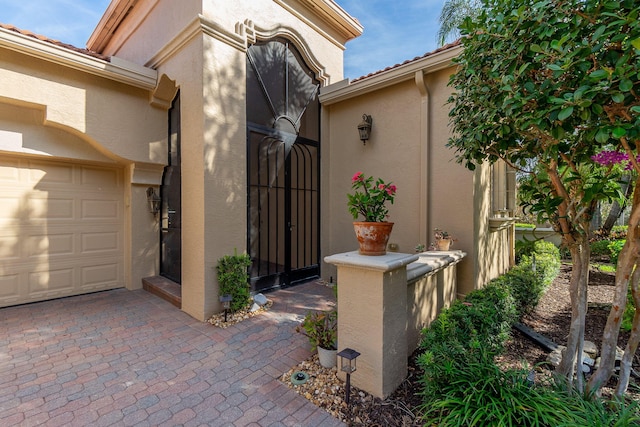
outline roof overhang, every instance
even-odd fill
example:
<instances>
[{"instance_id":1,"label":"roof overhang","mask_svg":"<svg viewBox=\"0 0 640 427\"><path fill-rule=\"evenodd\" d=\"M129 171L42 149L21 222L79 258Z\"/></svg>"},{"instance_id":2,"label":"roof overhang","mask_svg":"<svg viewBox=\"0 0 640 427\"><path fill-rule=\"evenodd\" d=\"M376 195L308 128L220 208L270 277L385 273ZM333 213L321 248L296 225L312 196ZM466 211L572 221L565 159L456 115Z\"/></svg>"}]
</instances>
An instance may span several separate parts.
<instances>
[{"instance_id":1,"label":"roof overhang","mask_svg":"<svg viewBox=\"0 0 640 427\"><path fill-rule=\"evenodd\" d=\"M324 21L347 41L362 35L364 27L353 17L332 0L298 0L302 5ZM273 0L278 4L304 21L307 21L306 17L302 15L293 8L290 0Z\"/></svg>"},{"instance_id":2,"label":"roof overhang","mask_svg":"<svg viewBox=\"0 0 640 427\"><path fill-rule=\"evenodd\" d=\"M359 79L352 83L347 79L340 82L321 88L320 93L320 101L322 105L326 106L388 87L407 80L414 80L417 72L421 72L427 74L451 67L455 58L461 54L463 48L460 44L453 47L436 52L419 59L402 64L374 74L369 77Z\"/></svg>"},{"instance_id":3,"label":"roof overhang","mask_svg":"<svg viewBox=\"0 0 640 427\"><path fill-rule=\"evenodd\" d=\"M109 62L96 58L44 41L15 32L0 28L0 47L4 48L70 68L129 85L147 90L152 90L156 87L157 71L149 68L135 64L112 56Z\"/></svg>"}]
</instances>

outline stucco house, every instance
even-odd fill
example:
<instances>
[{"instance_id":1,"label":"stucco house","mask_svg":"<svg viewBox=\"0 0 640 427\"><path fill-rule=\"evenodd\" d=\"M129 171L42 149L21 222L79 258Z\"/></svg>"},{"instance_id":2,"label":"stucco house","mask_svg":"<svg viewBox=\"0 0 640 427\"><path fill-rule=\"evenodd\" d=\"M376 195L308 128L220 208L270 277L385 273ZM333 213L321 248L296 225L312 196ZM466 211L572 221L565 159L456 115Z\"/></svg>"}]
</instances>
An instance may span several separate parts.
<instances>
[{"instance_id":1,"label":"stucco house","mask_svg":"<svg viewBox=\"0 0 640 427\"><path fill-rule=\"evenodd\" d=\"M433 228L445 228L457 237L456 247L468 253L458 267L458 294L465 294L508 269L512 261L513 227L508 215L514 206L514 178L504 165L486 166L471 173L453 161L453 152L445 147L449 133L446 101L450 93L447 82L461 48L457 43L354 81L343 80L343 53L347 42L363 33L362 25L332 0L182 0L113 0L83 50L4 24L0 25L0 196L4 208L0 218L0 307L120 287L140 289L144 278L158 277L179 287L181 309L201 321L220 309L215 272L216 259L235 251L247 251L252 256L251 283L254 291L265 291L319 277L329 280L335 276L335 267L322 261L325 256L357 248L346 200L351 177L357 170L395 182L399 193L389 215L395 224L390 249L411 254L417 244L430 244ZM370 139L363 143L357 135L363 113L373 117Z\"/></svg>"}]
</instances>

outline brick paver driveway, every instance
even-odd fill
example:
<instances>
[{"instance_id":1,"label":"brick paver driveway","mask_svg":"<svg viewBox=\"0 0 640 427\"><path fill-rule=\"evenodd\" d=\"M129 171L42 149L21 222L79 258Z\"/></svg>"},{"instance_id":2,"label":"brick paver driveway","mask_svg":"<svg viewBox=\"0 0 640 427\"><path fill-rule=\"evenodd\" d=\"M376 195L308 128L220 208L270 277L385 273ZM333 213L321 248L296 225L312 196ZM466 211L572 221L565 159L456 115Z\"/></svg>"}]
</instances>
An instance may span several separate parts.
<instances>
[{"instance_id":1,"label":"brick paver driveway","mask_svg":"<svg viewBox=\"0 0 640 427\"><path fill-rule=\"evenodd\" d=\"M0 426L106 426L110 425L263 426L337 426L342 424L279 382L281 374L310 355L307 338L294 332L294 327L309 308L326 308L324 296L332 294L330 289L315 282L268 294L275 303L268 312L226 329L220 329L194 319L159 298L144 291L118 290L0 309Z\"/></svg>"}]
</instances>

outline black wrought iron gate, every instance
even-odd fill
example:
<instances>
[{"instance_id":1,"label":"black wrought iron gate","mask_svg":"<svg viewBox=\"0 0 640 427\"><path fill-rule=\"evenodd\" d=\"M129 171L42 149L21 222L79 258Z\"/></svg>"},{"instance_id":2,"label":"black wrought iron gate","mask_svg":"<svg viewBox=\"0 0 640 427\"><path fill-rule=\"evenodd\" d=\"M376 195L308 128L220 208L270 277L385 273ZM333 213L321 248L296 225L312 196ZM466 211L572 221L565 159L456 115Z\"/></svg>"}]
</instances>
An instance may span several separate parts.
<instances>
[{"instance_id":1,"label":"black wrought iron gate","mask_svg":"<svg viewBox=\"0 0 640 427\"><path fill-rule=\"evenodd\" d=\"M252 259L251 280L253 291L260 291L275 287L288 285L319 275L319 160L317 143L295 135L256 127L249 127L249 153L248 248Z\"/></svg>"}]
</instances>

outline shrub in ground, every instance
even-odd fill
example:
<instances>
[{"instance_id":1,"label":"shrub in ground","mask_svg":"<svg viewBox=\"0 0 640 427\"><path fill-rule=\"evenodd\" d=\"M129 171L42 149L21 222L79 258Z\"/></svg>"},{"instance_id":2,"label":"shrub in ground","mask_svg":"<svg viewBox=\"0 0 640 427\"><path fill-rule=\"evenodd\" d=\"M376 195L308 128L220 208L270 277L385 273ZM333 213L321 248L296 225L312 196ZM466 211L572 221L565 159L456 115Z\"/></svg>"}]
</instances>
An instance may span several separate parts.
<instances>
[{"instance_id":1,"label":"shrub in ground","mask_svg":"<svg viewBox=\"0 0 640 427\"><path fill-rule=\"evenodd\" d=\"M234 312L246 307L249 303L250 299L250 286L248 281L249 277L247 269L251 264L251 260L248 254L237 255L237 251L234 255L226 255L218 260L218 264L216 268L220 295L231 295L233 298L230 304L230 310Z\"/></svg>"},{"instance_id":2,"label":"shrub in ground","mask_svg":"<svg viewBox=\"0 0 640 427\"><path fill-rule=\"evenodd\" d=\"M610 251L608 246L610 242L609 240L597 240L590 243L591 256L610 256Z\"/></svg>"},{"instance_id":3,"label":"shrub in ground","mask_svg":"<svg viewBox=\"0 0 640 427\"><path fill-rule=\"evenodd\" d=\"M618 240L608 241L607 249L609 250L611 262L615 265L617 265L619 254L627 240L623 239L622 240Z\"/></svg>"},{"instance_id":4,"label":"shrub in ground","mask_svg":"<svg viewBox=\"0 0 640 427\"><path fill-rule=\"evenodd\" d=\"M559 273L560 263L560 253L558 248L550 242L542 241L535 241L532 246L532 252L528 255L523 255L519 264L503 275L493 281L509 287L515 299L519 316L533 311L548 288Z\"/></svg>"},{"instance_id":5,"label":"shrub in ground","mask_svg":"<svg viewBox=\"0 0 640 427\"><path fill-rule=\"evenodd\" d=\"M614 403L615 407L607 408L602 401L586 399L576 393L570 393L551 384L532 384L527 370L511 370L503 371L493 363L487 360L456 364L451 366L440 365L440 369L447 372L450 380L442 384L440 389L427 396L421 410L423 420L427 425L450 426L594 426L628 426L638 422L638 402L627 405Z\"/></svg>"},{"instance_id":6,"label":"shrub in ground","mask_svg":"<svg viewBox=\"0 0 640 427\"><path fill-rule=\"evenodd\" d=\"M517 319L517 311L514 299L510 292L509 288L500 283L491 283L484 288L472 292L466 297L464 302L456 301L450 308L443 310L436 320L423 333L421 347L424 351L418 359L418 363L424 371L422 381L425 393L435 395L442 386L450 381L451 372L459 369L471 361L490 364L494 356L502 352L505 343L508 338L513 324Z\"/></svg>"}]
</instances>

